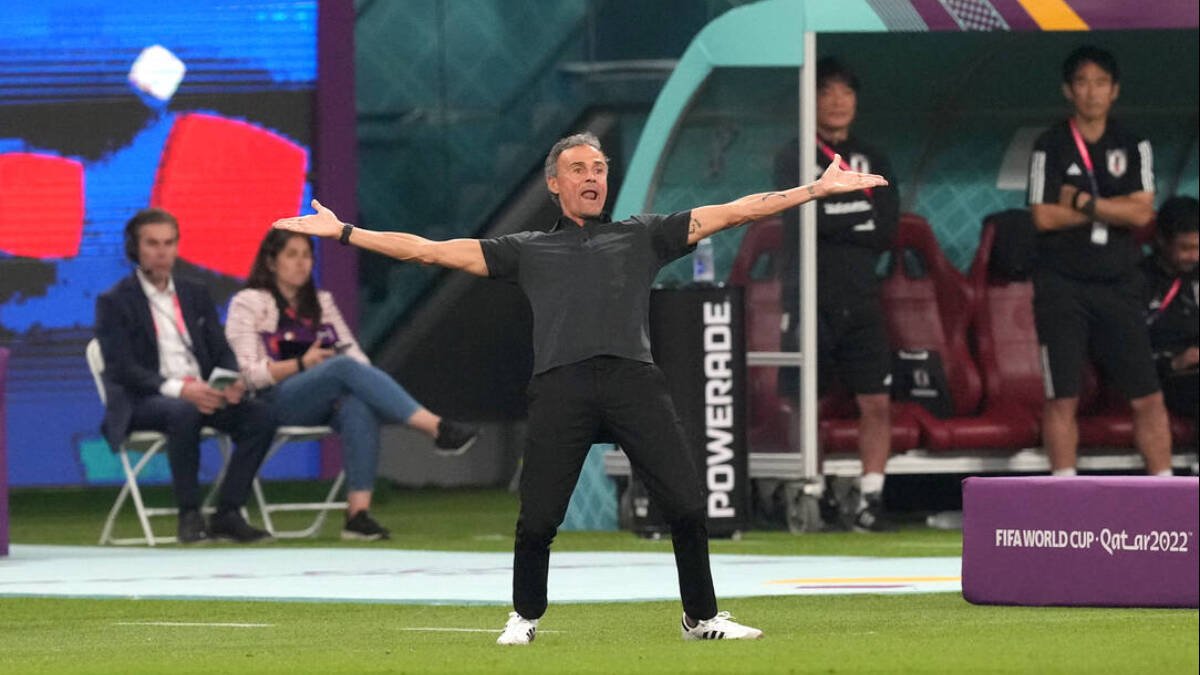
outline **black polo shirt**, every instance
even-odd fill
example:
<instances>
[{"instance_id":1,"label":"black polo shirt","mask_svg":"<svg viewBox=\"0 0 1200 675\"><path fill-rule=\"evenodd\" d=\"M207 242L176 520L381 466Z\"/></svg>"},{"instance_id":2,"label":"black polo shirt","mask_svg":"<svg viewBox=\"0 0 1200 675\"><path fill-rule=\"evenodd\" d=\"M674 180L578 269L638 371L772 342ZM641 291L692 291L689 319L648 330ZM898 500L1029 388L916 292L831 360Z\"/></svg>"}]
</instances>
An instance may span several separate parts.
<instances>
[{"instance_id":1,"label":"black polo shirt","mask_svg":"<svg viewBox=\"0 0 1200 675\"><path fill-rule=\"evenodd\" d=\"M529 299L533 316L534 374L603 354L652 363L648 326L649 297L652 283L663 265L690 252L694 247L687 244L690 210L667 215L636 215L618 222L585 221L583 227L561 216L549 232L521 232L480 241L490 277L517 283Z\"/></svg>"},{"instance_id":2,"label":"black polo shirt","mask_svg":"<svg viewBox=\"0 0 1200 675\"><path fill-rule=\"evenodd\" d=\"M1130 227L1109 226L1107 243L1102 245L1091 243L1092 224L1085 224L1055 231L1039 233L1037 259L1039 268L1082 281L1126 279L1133 277L1141 254ZM1100 197L1108 198L1155 190L1150 141L1129 132L1110 118L1103 134L1096 143L1084 143L1093 165ZM1031 205L1057 203L1063 185L1067 184L1091 193L1090 181L1066 120L1049 127L1037 140L1031 156L1028 201Z\"/></svg>"}]
</instances>

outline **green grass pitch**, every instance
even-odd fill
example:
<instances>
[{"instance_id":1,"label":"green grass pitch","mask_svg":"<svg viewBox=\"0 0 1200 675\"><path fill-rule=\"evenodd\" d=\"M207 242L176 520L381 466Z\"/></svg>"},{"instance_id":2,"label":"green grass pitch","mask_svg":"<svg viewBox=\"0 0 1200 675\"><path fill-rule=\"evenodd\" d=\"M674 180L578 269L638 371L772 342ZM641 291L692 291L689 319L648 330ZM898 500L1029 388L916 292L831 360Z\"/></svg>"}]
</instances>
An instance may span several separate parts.
<instances>
[{"instance_id":1,"label":"green grass pitch","mask_svg":"<svg viewBox=\"0 0 1200 675\"><path fill-rule=\"evenodd\" d=\"M1198 613L1194 610L984 607L967 604L957 593L907 595L839 595L730 599L722 607L767 632L764 640L746 643L684 643L678 638L678 602L552 604L536 641L526 648L500 648L493 642L508 609L497 605L429 606L380 604L0 598L0 673L460 673L849 673L960 672L1196 673L1198 669ZM487 551L510 550L515 498L499 490L382 490L375 509L380 520L393 528L396 548ZM713 541L713 553L904 556L959 555L960 534L910 527L891 535L792 535L781 532L750 532L740 541ZM18 490L12 497L12 539L17 544L93 544L114 491L110 490ZM639 540L628 533L562 533L555 550L669 551L668 542ZM315 540L268 544L288 547L343 546L332 523Z\"/></svg>"}]
</instances>

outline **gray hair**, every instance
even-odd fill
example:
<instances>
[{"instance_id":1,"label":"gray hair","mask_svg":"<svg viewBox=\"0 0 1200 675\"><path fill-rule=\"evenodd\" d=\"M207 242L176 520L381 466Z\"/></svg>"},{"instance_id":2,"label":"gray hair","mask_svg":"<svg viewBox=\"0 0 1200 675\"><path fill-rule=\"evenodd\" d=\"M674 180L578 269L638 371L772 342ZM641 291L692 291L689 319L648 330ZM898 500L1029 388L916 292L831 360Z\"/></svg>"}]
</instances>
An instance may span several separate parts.
<instances>
[{"instance_id":1,"label":"gray hair","mask_svg":"<svg viewBox=\"0 0 1200 675\"><path fill-rule=\"evenodd\" d=\"M590 146L604 154L599 140L592 132L582 132L562 138L553 145L545 160L544 167L544 175L547 180L557 176L557 160L562 153L570 148L585 145ZM550 192L550 198L555 204L559 204L559 198L557 194ZM608 160L607 155L604 160Z\"/></svg>"}]
</instances>

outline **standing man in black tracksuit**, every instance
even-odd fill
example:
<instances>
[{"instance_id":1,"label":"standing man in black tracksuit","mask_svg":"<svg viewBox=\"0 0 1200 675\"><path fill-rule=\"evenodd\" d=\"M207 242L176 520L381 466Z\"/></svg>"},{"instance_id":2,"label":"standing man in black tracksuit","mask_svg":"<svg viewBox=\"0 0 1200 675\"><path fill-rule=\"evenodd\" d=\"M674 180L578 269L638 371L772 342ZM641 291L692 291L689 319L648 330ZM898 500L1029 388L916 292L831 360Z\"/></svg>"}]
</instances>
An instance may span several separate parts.
<instances>
[{"instance_id":1,"label":"standing man in black tracksuit","mask_svg":"<svg viewBox=\"0 0 1200 675\"><path fill-rule=\"evenodd\" d=\"M1042 424L1043 441L1054 475L1075 475L1078 435L1077 412L1082 372L1090 351L1106 378L1129 400L1133 413L1135 444L1144 457L1148 474L1170 475L1170 439L1167 414L1151 354L1137 265L1141 256L1132 230L1146 226L1154 219L1153 200L1155 191L1150 141L1127 130L1108 117L1119 94L1119 73L1116 58L1106 50L1084 45L1071 53L1062 66L1062 92L1073 108L1071 117L1052 126L1038 138L1031 156L1028 200L1039 235L1034 281L1034 307L1046 392Z\"/></svg>"},{"instance_id":2,"label":"standing man in black tracksuit","mask_svg":"<svg viewBox=\"0 0 1200 675\"><path fill-rule=\"evenodd\" d=\"M562 214L548 231L526 231L495 238L431 241L408 233L367 231L345 223L313 200L318 214L278 221L276 227L327 237L403 260L432 264L516 283L528 297L533 315L534 376L529 388L530 404L514 551L513 590L514 608L497 642L503 645L529 645L546 608L550 549L590 446L605 431L621 444L670 524L684 612L680 633L685 640L760 638L762 631L733 621L727 612L718 612L709 563L705 497L663 375L651 358L648 326L650 287L661 266L691 251L698 241L717 232L759 219L826 195L882 186L883 178L830 168L814 183L776 192L750 195L723 205L702 206L668 215L644 214L613 223L604 216L609 162L594 134L578 134L561 139L548 153L544 167L546 186Z\"/></svg>"},{"instance_id":3,"label":"standing man in black tracksuit","mask_svg":"<svg viewBox=\"0 0 1200 675\"><path fill-rule=\"evenodd\" d=\"M1196 198L1182 196L1169 199L1161 205L1157 218L1154 251L1141 264L1147 291L1146 322L1166 405L1175 414L1196 419L1198 411L1200 352L1200 311L1198 307L1198 263L1200 259L1200 212Z\"/></svg>"},{"instance_id":4,"label":"standing man in black tracksuit","mask_svg":"<svg viewBox=\"0 0 1200 675\"><path fill-rule=\"evenodd\" d=\"M898 224L899 200L896 188L890 185L826 197L818 202L818 387L824 393L835 375L852 391L859 410L859 454L863 469L852 527L868 532L890 529L882 513L882 495L891 434L890 415L891 351L879 299L879 281L875 272L879 257L893 239ZM827 57L817 62L817 165L825 171L836 154L844 158L843 169L882 175L891 183L893 174L887 157L849 133L855 118L859 83L855 75L837 60ZM799 208L784 212L784 262L782 271L783 351L799 351ZM786 145L776 157L776 185L780 186L799 183L799 140ZM797 396L798 377L795 368L780 372L780 393Z\"/></svg>"}]
</instances>

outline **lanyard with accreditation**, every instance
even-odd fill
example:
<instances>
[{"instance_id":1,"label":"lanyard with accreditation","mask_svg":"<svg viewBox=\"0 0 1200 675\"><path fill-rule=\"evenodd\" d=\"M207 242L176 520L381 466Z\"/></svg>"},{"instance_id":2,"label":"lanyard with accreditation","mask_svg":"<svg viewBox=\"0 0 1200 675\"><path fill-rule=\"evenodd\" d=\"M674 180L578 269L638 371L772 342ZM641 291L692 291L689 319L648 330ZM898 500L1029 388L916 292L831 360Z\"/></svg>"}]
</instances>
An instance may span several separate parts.
<instances>
[{"instance_id":1,"label":"lanyard with accreditation","mask_svg":"<svg viewBox=\"0 0 1200 675\"><path fill-rule=\"evenodd\" d=\"M174 328L182 344L188 352L192 352L194 348L185 323L177 293L172 293L171 298L173 302L173 314L167 317L165 312L157 305L151 301L150 305L152 309L165 316ZM158 326L157 322L151 322L157 335L158 330Z\"/></svg>"},{"instance_id":2,"label":"lanyard with accreditation","mask_svg":"<svg viewBox=\"0 0 1200 675\"><path fill-rule=\"evenodd\" d=\"M1182 278L1176 278L1164 297L1159 306L1152 314L1148 316L1146 321L1147 325L1153 324L1157 319L1163 315L1177 295L1182 284Z\"/></svg>"},{"instance_id":3,"label":"lanyard with accreditation","mask_svg":"<svg viewBox=\"0 0 1200 675\"><path fill-rule=\"evenodd\" d=\"M1099 189L1090 155L1073 116L1069 121L1069 125L1076 147L1089 179L1093 199L1098 199L1100 195ZM1093 244L1103 246L1108 242L1108 227L1105 223L1098 221L1092 221L1091 240Z\"/></svg>"}]
</instances>

